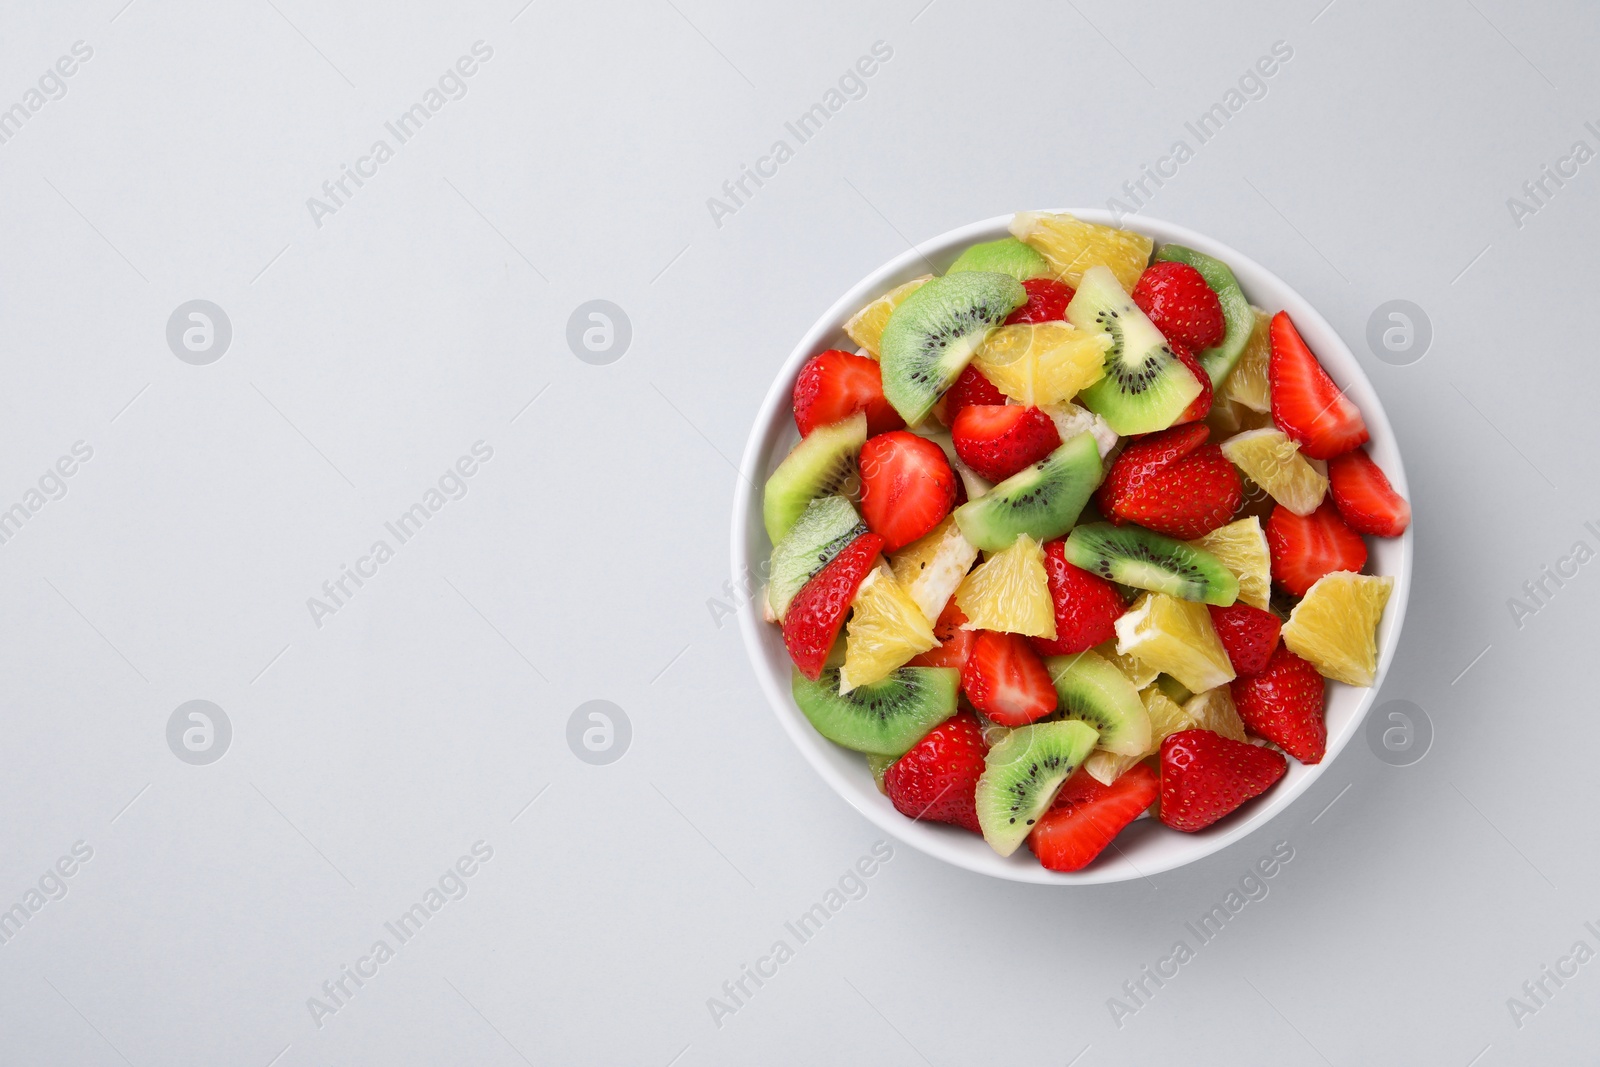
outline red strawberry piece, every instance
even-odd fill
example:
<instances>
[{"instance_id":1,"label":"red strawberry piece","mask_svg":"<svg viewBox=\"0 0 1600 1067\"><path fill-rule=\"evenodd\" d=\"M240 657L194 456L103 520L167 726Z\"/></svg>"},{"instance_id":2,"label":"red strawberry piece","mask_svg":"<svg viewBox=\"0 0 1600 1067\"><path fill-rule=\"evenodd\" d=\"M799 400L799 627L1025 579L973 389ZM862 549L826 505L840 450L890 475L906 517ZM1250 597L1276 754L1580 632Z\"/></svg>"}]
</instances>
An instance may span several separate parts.
<instances>
[{"instance_id":1,"label":"red strawberry piece","mask_svg":"<svg viewBox=\"0 0 1600 1067\"><path fill-rule=\"evenodd\" d=\"M970 405L962 408L952 424L952 438L956 452L962 461L983 477L994 482L1002 481L1043 458L1062 443L1053 419L1037 408L1014 405Z\"/></svg>"},{"instance_id":2,"label":"red strawberry piece","mask_svg":"<svg viewBox=\"0 0 1600 1067\"><path fill-rule=\"evenodd\" d=\"M1287 761L1281 752L1221 736L1209 730L1197 729L1175 732L1164 739L1160 748L1160 820L1169 827L1190 833L1204 829L1240 807L1246 801L1262 794L1287 772Z\"/></svg>"},{"instance_id":3,"label":"red strawberry piece","mask_svg":"<svg viewBox=\"0 0 1600 1067\"><path fill-rule=\"evenodd\" d=\"M1358 407L1339 390L1300 336L1286 312L1279 311L1271 321L1270 338L1269 380L1273 421L1284 433L1301 444L1301 452L1310 458L1327 459L1354 449L1370 438Z\"/></svg>"},{"instance_id":4,"label":"red strawberry piece","mask_svg":"<svg viewBox=\"0 0 1600 1067\"><path fill-rule=\"evenodd\" d=\"M874 533L864 533L857 538L804 585L791 602L783 627L784 642L793 662L809 678L816 681L844 622L858 587L871 569L884 545L883 538Z\"/></svg>"},{"instance_id":5,"label":"red strawberry piece","mask_svg":"<svg viewBox=\"0 0 1600 1067\"><path fill-rule=\"evenodd\" d=\"M1043 277L1028 280L1021 283L1028 295L1027 301L1009 315L1003 324L1031 324L1064 320L1067 306L1075 295L1074 289L1057 280Z\"/></svg>"},{"instance_id":6,"label":"red strawberry piece","mask_svg":"<svg viewBox=\"0 0 1600 1067\"><path fill-rule=\"evenodd\" d=\"M1229 522L1243 500L1243 484L1239 472L1215 444L1208 444L1209 428L1202 423L1175 427L1137 439L1118 455L1095 497L1102 513L1116 523L1131 522L1181 540L1197 538Z\"/></svg>"},{"instance_id":7,"label":"red strawberry piece","mask_svg":"<svg viewBox=\"0 0 1600 1067\"><path fill-rule=\"evenodd\" d=\"M1125 612L1125 605L1114 585L1099 576L1077 567L1066 560L1064 553L1064 540L1046 542L1044 564L1054 609L1057 634L1055 639L1032 637L1030 641L1036 651L1044 656L1078 654L1115 637L1114 623Z\"/></svg>"},{"instance_id":8,"label":"red strawberry piece","mask_svg":"<svg viewBox=\"0 0 1600 1067\"><path fill-rule=\"evenodd\" d=\"M1242 677L1256 674L1264 670L1278 645L1281 622L1274 613L1240 602L1236 603L1227 607L1208 606L1214 628L1237 675Z\"/></svg>"},{"instance_id":9,"label":"red strawberry piece","mask_svg":"<svg viewBox=\"0 0 1600 1067\"><path fill-rule=\"evenodd\" d=\"M878 434L902 428L905 423L883 394L880 366L875 360L837 350L828 350L812 358L802 368L794 389L793 406L797 427L803 437L814 427L834 423L862 411L867 413L869 434Z\"/></svg>"},{"instance_id":10,"label":"red strawberry piece","mask_svg":"<svg viewBox=\"0 0 1600 1067\"><path fill-rule=\"evenodd\" d=\"M1007 397L985 377L976 366L969 364L941 398L943 409L942 421L948 426L953 424L963 408L973 405L1002 405L1006 403Z\"/></svg>"},{"instance_id":11,"label":"red strawberry piece","mask_svg":"<svg viewBox=\"0 0 1600 1067\"><path fill-rule=\"evenodd\" d=\"M979 776L983 773L988 746L974 716L964 709L937 726L884 772L884 787L896 810L913 819L951 823L981 834L975 808L975 790Z\"/></svg>"},{"instance_id":12,"label":"red strawberry piece","mask_svg":"<svg viewBox=\"0 0 1600 1067\"><path fill-rule=\"evenodd\" d=\"M1226 323L1219 299L1198 270L1188 264L1161 261L1152 264L1141 274L1131 294L1133 301L1150 319L1167 340L1177 342L1192 351L1201 351L1220 344L1226 334Z\"/></svg>"},{"instance_id":13,"label":"red strawberry piece","mask_svg":"<svg viewBox=\"0 0 1600 1067\"><path fill-rule=\"evenodd\" d=\"M885 551L893 551L925 535L949 513L955 501L956 477L939 445L907 431L896 431L867 439L858 458L862 481L861 513L869 529L883 537Z\"/></svg>"},{"instance_id":14,"label":"red strawberry piece","mask_svg":"<svg viewBox=\"0 0 1600 1067\"><path fill-rule=\"evenodd\" d=\"M941 644L909 660L907 666L951 667L962 669L968 660L977 632L963 627L969 620L952 597L943 610L933 628L934 634Z\"/></svg>"},{"instance_id":15,"label":"red strawberry piece","mask_svg":"<svg viewBox=\"0 0 1600 1067\"><path fill-rule=\"evenodd\" d=\"M1046 869L1058 871L1074 871L1082 869L1098 856L1121 830L1133 821L1155 801L1160 791L1160 782L1158 774L1144 763L1136 763L1107 787L1080 768L1062 785L1050 807L1029 833L1028 845Z\"/></svg>"},{"instance_id":16,"label":"red strawberry piece","mask_svg":"<svg viewBox=\"0 0 1600 1067\"><path fill-rule=\"evenodd\" d=\"M1359 533L1388 537L1399 537L1409 525L1411 514L1408 502L1395 492L1384 473L1362 448L1330 459L1328 466L1331 494L1338 511L1347 524Z\"/></svg>"},{"instance_id":17,"label":"red strawberry piece","mask_svg":"<svg viewBox=\"0 0 1600 1067\"><path fill-rule=\"evenodd\" d=\"M1304 764L1318 764L1326 753L1327 732L1324 717L1325 681L1314 667L1281 645L1273 654L1266 669L1257 675L1235 679L1231 684L1231 692L1241 719L1250 731L1276 744Z\"/></svg>"},{"instance_id":18,"label":"red strawberry piece","mask_svg":"<svg viewBox=\"0 0 1600 1067\"><path fill-rule=\"evenodd\" d=\"M985 630L978 632L969 657L962 671L961 688L974 707L995 722L1005 726L1022 726L1036 721L1056 710L1058 696L1048 672L1039 656L1022 635Z\"/></svg>"},{"instance_id":19,"label":"red strawberry piece","mask_svg":"<svg viewBox=\"0 0 1600 1067\"><path fill-rule=\"evenodd\" d=\"M1321 577L1335 571L1360 571L1366 562L1368 548L1360 535L1344 522L1332 501L1325 500L1311 516L1300 517L1281 505L1275 507L1267 522L1265 532L1271 558L1272 577L1284 590L1301 597Z\"/></svg>"},{"instance_id":20,"label":"red strawberry piece","mask_svg":"<svg viewBox=\"0 0 1600 1067\"><path fill-rule=\"evenodd\" d=\"M1191 404L1180 416L1173 425L1179 425L1202 420L1209 414L1213 401L1213 387L1210 376L1191 352L1180 343L1169 341L1168 346L1173 353L1196 378L1201 383L1202 391Z\"/></svg>"}]
</instances>

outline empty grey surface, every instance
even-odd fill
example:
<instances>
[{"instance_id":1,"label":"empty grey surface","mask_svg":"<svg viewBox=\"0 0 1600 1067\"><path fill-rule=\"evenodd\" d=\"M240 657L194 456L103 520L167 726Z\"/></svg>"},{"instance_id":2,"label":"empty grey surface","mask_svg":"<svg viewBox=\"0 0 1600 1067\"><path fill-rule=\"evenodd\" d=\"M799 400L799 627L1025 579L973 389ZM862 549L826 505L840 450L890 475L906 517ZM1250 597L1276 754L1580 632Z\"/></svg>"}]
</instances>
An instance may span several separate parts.
<instances>
[{"instance_id":1,"label":"empty grey surface","mask_svg":"<svg viewBox=\"0 0 1600 1067\"><path fill-rule=\"evenodd\" d=\"M711 0L418 4L114 0L7 7L0 107L23 106L0 149L0 505L29 513L0 546L0 676L6 680L0 906L40 904L0 947L0 1063L101 1065L975 1063L1579 1064L1598 1035L1600 962L1561 964L1579 941L1600 951L1600 858L1593 847L1596 570L1569 553L1600 548L1591 316L1600 162L1525 192L1581 140L1597 151L1600 13L1590 5L1480 0L979 5L966 0L758 5ZM880 839L799 758L764 705L729 613L743 602L725 586L733 467L759 400L795 339L849 284L914 241L1004 211L1052 204L1103 206L1184 139L1191 154L1141 208L1229 242L1296 285L1343 332L1381 393L1405 452L1418 533L1410 616L1380 701L1408 700L1433 723L1431 750L1405 767L1358 742L1274 825L1200 864L1143 882L1065 891L982 880L897 846L805 942L785 926L828 895ZM1370 317L1390 300L1412 301L1432 324L1425 356L1381 359L1366 346ZM1293 856L1209 943L1188 930L1276 847ZM1188 128L1279 42L1293 51L1205 143ZM879 43L890 53L804 144L787 129ZM232 338L187 349L168 319L196 299L222 309ZM622 309L632 336L585 348L573 312L596 299ZM1194 957L1137 1001L1122 989L1182 940ZM721 190L781 140L790 156L737 204ZM785 961L735 1002L724 989L782 941ZM433 89L439 105L404 143L385 127ZM322 189L348 166L372 171L335 203ZM430 517L403 541L387 527L419 502ZM333 601L322 588L358 564L371 574ZM428 919L403 939L387 927L418 903ZM174 711L197 699L222 710L199 721Z\"/></svg>"}]
</instances>

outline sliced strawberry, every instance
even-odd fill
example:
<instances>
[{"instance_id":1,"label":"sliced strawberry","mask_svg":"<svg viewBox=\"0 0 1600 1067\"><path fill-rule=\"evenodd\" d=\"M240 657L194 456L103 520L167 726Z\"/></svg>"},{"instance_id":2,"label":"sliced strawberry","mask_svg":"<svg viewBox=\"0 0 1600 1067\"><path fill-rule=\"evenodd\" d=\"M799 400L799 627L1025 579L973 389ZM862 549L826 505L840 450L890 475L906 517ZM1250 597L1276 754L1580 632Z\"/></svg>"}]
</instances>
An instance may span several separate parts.
<instances>
[{"instance_id":1,"label":"sliced strawberry","mask_svg":"<svg viewBox=\"0 0 1600 1067\"><path fill-rule=\"evenodd\" d=\"M1102 513L1116 523L1131 522L1182 540L1197 538L1229 522L1243 499L1243 484L1239 472L1215 444L1207 444L1210 429L1202 423L1174 427L1136 440L1118 455L1095 497Z\"/></svg>"},{"instance_id":2,"label":"sliced strawberry","mask_svg":"<svg viewBox=\"0 0 1600 1067\"><path fill-rule=\"evenodd\" d=\"M1272 655L1265 670L1252 677L1237 678L1231 684L1231 692L1241 719L1250 731L1276 744L1304 764L1318 764L1326 753L1327 732L1324 716L1325 681L1314 667L1281 645Z\"/></svg>"},{"instance_id":3,"label":"sliced strawberry","mask_svg":"<svg viewBox=\"0 0 1600 1067\"><path fill-rule=\"evenodd\" d=\"M1136 763L1109 786L1103 785L1081 767L1062 785L1050 807L1039 819L1028 837L1028 845L1046 869L1059 871L1074 871L1082 869L1098 856L1121 830L1133 821L1155 801L1160 791L1160 781L1157 773L1144 763Z\"/></svg>"},{"instance_id":4,"label":"sliced strawberry","mask_svg":"<svg viewBox=\"0 0 1600 1067\"><path fill-rule=\"evenodd\" d=\"M884 775L884 787L896 810L913 819L951 823L981 834L975 808L975 792L978 779L985 769L985 758L988 748L979 725L971 712L963 710L936 726L903 756L888 767Z\"/></svg>"},{"instance_id":5,"label":"sliced strawberry","mask_svg":"<svg viewBox=\"0 0 1600 1067\"><path fill-rule=\"evenodd\" d=\"M1053 419L1037 408L1012 405L972 405L961 408L952 425L952 438L956 452L962 461L983 477L994 482L1001 481L1043 458L1062 443Z\"/></svg>"},{"instance_id":6,"label":"sliced strawberry","mask_svg":"<svg viewBox=\"0 0 1600 1067\"><path fill-rule=\"evenodd\" d=\"M869 434L879 434L902 428L905 423L883 394L880 367L876 360L836 350L828 350L812 358L802 368L794 389L793 406L797 427L803 437L816 426L836 422L863 411L867 414Z\"/></svg>"},{"instance_id":7,"label":"sliced strawberry","mask_svg":"<svg viewBox=\"0 0 1600 1067\"><path fill-rule=\"evenodd\" d=\"M1369 434L1358 408L1339 390L1300 336L1286 312L1279 311L1271 321L1270 338L1269 380L1273 421L1284 433L1301 444L1301 452L1309 458L1326 459L1350 451L1368 440Z\"/></svg>"},{"instance_id":8,"label":"sliced strawberry","mask_svg":"<svg viewBox=\"0 0 1600 1067\"><path fill-rule=\"evenodd\" d=\"M792 660L805 676L815 681L819 677L859 586L873 566L884 545L883 538L874 533L864 533L859 536L802 587L791 602L783 626L784 641Z\"/></svg>"},{"instance_id":9,"label":"sliced strawberry","mask_svg":"<svg viewBox=\"0 0 1600 1067\"><path fill-rule=\"evenodd\" d=\"M1311 516L1298 516L1282 505L1275 507L1267 522L1265 532L1270 552L1272 577L1284 590L1301 597L1321 577L1335 571L1360 571L1367 560L1367 547L1360 534L1345 523L1332 501L1325 500Z\"/></svg>"},{"instance_id":10,"label":"sliced strawberry","mask_svg":"<svg viewBox=\"0 0 1600 1067\"><path fill-rule=\"evenodd\" d=\"M883 537L885 551L893 551L925 535L949 513L955 500L956 477L939 445L907 431L896 431L867 439L858 457L862 481L861 513L869 529Z\"/></svg>"},{"instance_id":11,"label":"sliced strawberry","mask_svg":"<svg viewBox=\"0 0 1600 1067\"><path fill-rule=\"evenodd\" d=\"M1411 514L1408 502L1395 492L1384 473L1362 448L1330 459L1328 467L1331 495L1340 515L1357 532L1378 536L1399 537L1409 525Z\"/></svg>"},{"instance_id":12,"label":"sliced strawberry","mask_svg":"<svg viewBox=\"0 0 1600 1067\"><path fill-rule=\"evenodd\" d=\"M1151 264L1140 276L1131 294L1133 300L1168 341L1175 341L1191 351L1198 352L1220 344L1226 333L1226 324L1220 300L1197 269L1185 263L1161 261Z\"/></svg>"},{"instance_id":13,"label":"sliced strawberry","mask_svg":"<svg viewBox=\"0 0 1600 1067\"><path fill-rule=\"evenodd\" d=\"M1064 320L1067 306L1075 295L1074 289L1055 279L1047 278L1036 278L1022 282L1023 286L1028 295L1027 301L1009 315L1004 324L1031 324Z\"/></svg>"},{"instance_id":14,"label":"sliced strawberry","mask_svg":"<svg viewBox=\"0 0 1600 1067\"><path fill-rule=\"evenodd\" d=\"M1271 612L1241 602L1225 607L1208 605L1214 629L1224 648L1237 675L1242 677L1256 674L1265 669L1278 644L1281 625L1280 618Z\"/></svg>"},{"instance_id":15,"label":"sliced strawberry","mask_svg":"<svg viewBox=\"0 0 1600 1067\"><path fill-rule=\"evenodd\" d=\"M1007 397L985 377L975 365L968 364L951 387L939 400L943 410L942 420L946 426L952 425L962 409L972 405L1002 405L1006 403Z\"/></svg>"},{"instance_id":16,"label":"sliced strawberry","mask_svg":"<svg viewBox=\"0 0 1600 1067\"><path fill-rule=\"evenodd\" d=\"M979 631L962 673L961 688L974 707L995 722L1005 726L1021 726L1038 720L1056 710L1059 698L1050 677L1039 656L1022 635L992 631Z\"/></svg>"},{"instance_id":17,"label":"sliced strawberry","mask_svg":"<svg viewBox=\"0 0 1600 1067\"><path fill-rule=\"evenodd\" d=\"M1055 639L1032 637L1030 641L1036 651L1045 656L1078 654L1115 637L1114 623L1125 612L1125 605L1115 586L1098 576L1069 563L1065 557L1063 539L1046 542L1044 564L1055 615L1057 635Z\"/></svg>"},{"instance_id":18,"label":"sliced strawberry","mask_svg":"<svg viewBox=\"0 0 1600 1067\"><path fill-rule=\"evenodd\" d=\"M976 637L976 631L962 628L969 620L952 596L932 628L940 644L908 661L907 666L951 667L959 669L964 668Z\"/></svg>"},{"instance_id":19,"label":"sliced strawberry","mask_svg":"<svg viewBox=\"0 0 1600 1067\"><path fill-rule=\"evenodd\" d=\"M1191 833L1206 828L1241 806L1246 801L1263 793L1287 772L1287 761L1283 754L1268 748L1233 740L1208 730L1198 729L1175 732L1165 738L1160 747L1160 820L1172 828Z\"/></svg>"},{"instance_id":20,"label":"sliced strawberry","mask_svg":"<svg viewBox=\"0 0 1600 1067\"><path fill-rule=\"evenodd\" d=\"M1213 401L1213 387L1210 376L1188 348L1177 342L1169 341L1168 347L1201 384L1201 392L1173 425L1179 425L1204 419L1210 412Z\"/></svg>"}]
</instances>

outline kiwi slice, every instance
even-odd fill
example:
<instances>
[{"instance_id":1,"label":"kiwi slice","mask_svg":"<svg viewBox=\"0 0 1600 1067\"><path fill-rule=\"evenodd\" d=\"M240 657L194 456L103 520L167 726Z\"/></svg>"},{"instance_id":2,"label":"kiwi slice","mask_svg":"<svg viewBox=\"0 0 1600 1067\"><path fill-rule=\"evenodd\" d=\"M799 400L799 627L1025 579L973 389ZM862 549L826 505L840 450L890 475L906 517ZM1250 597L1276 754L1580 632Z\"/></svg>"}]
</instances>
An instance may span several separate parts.
<instances>
[{"instance_id":1,"label":"kiwi slice","mask_svg":"<svg viewBox=\"0 0 1600 1067\"><path fill-rule=\"evenodd\" d=\"M986 552L1006 549L1024 532L1040 542L1060 537L1071 529L1102 478L1101 456L1092 433L1085 431L1058 447L1045 458L994 486L986 494L959 507L955 513L956 522L967 541Z\"/></svg>"},{"instance_id":2,"label":"kiwi slice","mask_svg":"<svg viewBox=\"0 0 1600 1067\"><path fill-rule=\"evenodd\" d=\"M1220 260L1184 246L1169 244L1163 246L1155 255L1155 260L1185 263L1195 268L1218 297L1223 311L1226 328L1225 336L1219 344L1196 354L1197 359L1207 371L1214 388L1220 388L1244 351L1255 325L1255 314L1230 268Z\"/></svg>"},{"instance_id":3,"label":"kiwi slice","mask_svg":"<svg viewBox=\"0 0 1600 1067\"><path fill-rule=\"evenodd\" d=\"M1008 274L984 271L966 271L930 280L905 298L891 313L879 344L884 394L909 426L922 422L940 395L954 382L988 334L1027 298L1020 281Z\"/></svg>"},{"instance_id":4,"label":"kiwi slice","mask_svg":"<svg viewBox=\"0 0 1600 1067\"><path fill-rule=\"evenodd\" d=\"M947 270L946 275L967 272L991 272L1007 274L1021 281L1051 276L1052 272L1048 262L1042 255L1023 242L1012 237L969 246Z\"/></svg>"},{"instance_id":5,"label":"kiwi slice","mask_svg":"<svg viewBox=\"0 0 1600 1067\"><path fill-rule=\"evenodd\" d=\"M814 682L795 669L792 678L792 692L798 706L821 735L838 744L863 753L897 757L905 753L933 728L956 711L960 672L956 668L902 667L879 682L856 687L846 694L840 694L840 669L828 666Z\"/></svg>"},{"instance_id":6,"label":"kiwi slice","mask_svg":"<svg viewBox=\"0 0 1600 1067\"><path fill-rule=\"evenodd\" d=\"M1095 728L1099 734L1098 747L1118 755L1141 756L1149 750L1152 734L1150 718L1136 689L1128 678L1116 665L1091 650L1079 654L1048 657L1044 661L1059 698L1058 716L1063 719L1080 720Z\"/></svg>"},{"instance_id":7,"label":"kiwi slice","mask_svg":"<svg viewBox=\"0 0 1600 1067\"><path fill-rule=\"evenodd\" d=\"M858 454L866 439L867 420L865 414L859 412L847 419L815 428L794 447L768 479L764 489L763 512L764 523L771 542L776 546L792 528L813 499L834 494L846 488L856 473Z\"/></svg>"},{"instance_id":8,"label":"kiwi slice","mask_svg":"<svg viewBox=\"0 0 1600 1067\"><path fill-rule=\"evenodd\" d=\"M871 754L865 756L869 769L874 776L875 784L880 792L887 796L887 790L885 777L888 769L896 761L898 757Z\"/></svg>"},{"instance_id":9,"label":"kiwi slice","mask_svg":"<svg viewBox=\"0 0 1600 1067\"><path fill-rule=\"evenodd\" d=\"M1162 674L1157 677L1155 684L1160 691L1176 704L1182 705L1191 698L1194 694L1175 678L1167 674Z\"/></svg>"},{"instance_id":10,"label":"kiwi slice","mask_svg":"<svg viewBox=\"0 0 1600 1067\"><path fill-rule=\"evenodd\" d=\"M1077 401L1102 417L1115 432L1122 436L1159 431L1172 425L1202 390L1194 375L1177 359L1159 331L1122 288L1108 267L1096 266L1086 271L1067 310L1067 319L1078 329L1106 334L1112 343L1105 356L1105 377L1080 393Z\"/></svg>"},{"instance_id":11,"label":"kiwi slice","mask_svg":"<svg viewBox=\"0 0 1600 1067\"><path fill-rule=\"evenodd\" d=\"M1016 728L990 749L976 787L976 812L985 839L1001 856L1011 856L1027 837L1036 821L1050 805L1060 785L1080 766L1094 748L1099 736L1094 728L1077 719L1039 723Z\"/></svg>"},{"instance_id":12,"label":"kiwi slice","mask_svg":"<svg viewBox=\"0 0 1600 1067\"><path fill-rule=\"evenodd\" d=\"M835 495L818 498L809 502L800 517L773 549L769 571L768 604L780 622L785 618L788 606L803 585L867 528L848 499Z\"/></svg>"},{"instance_id":13,"label":"kiwi slice","mask_svg":"<svg viewBox=\"0 0 1600 1067\"><path fill-rule=\"evenodd\" d=\"M1136 526L1099 523L1077 526L1065 540L1064 557L1074 565L1115 582L1184 599L1222 606L1234 604L1238 594L1238 579L1216 556L1186 543Z\"/></svg>"}]
</instances>

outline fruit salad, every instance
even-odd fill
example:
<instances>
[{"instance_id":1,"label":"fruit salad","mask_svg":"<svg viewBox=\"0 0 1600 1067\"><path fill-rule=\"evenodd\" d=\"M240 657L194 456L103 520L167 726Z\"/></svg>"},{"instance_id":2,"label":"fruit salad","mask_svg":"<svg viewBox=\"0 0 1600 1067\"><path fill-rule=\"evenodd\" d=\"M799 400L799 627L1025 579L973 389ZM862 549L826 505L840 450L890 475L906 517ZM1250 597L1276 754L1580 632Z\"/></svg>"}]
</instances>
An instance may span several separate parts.
<instances>
[{"instance_id":1,"label":"fruit salad","mask_svg":"<svg viewBox=\"0 0 1600 1067\"><path fill-rule=\"evenodd\" d=\"M1378 670L1376 633L1394 582L1367 572L1368 538L1401 536L1410 510L1363 447L1369 433L1359 410L1330 379L1286 312L1253 308L1227 264L1198 251L1062 214L1018 213L1006 238L967 247L942 275L916 278L881 294L844 325L853 347L817 352L802 367L793 391L793 416L801 438L766 480L762 515L773 547L763 607L793 659L793 699L821 736L863 754L887 799L902 815L979 834L1002 856L1026 847L1048 870L1078 871L1094 861L1130 823L1147 815L1174 832L1200 832L1275 787L1292 760L1314 765L1326 756L1325 699L1328 685L1372 686Z\"/></svg>"}]
</instances>

